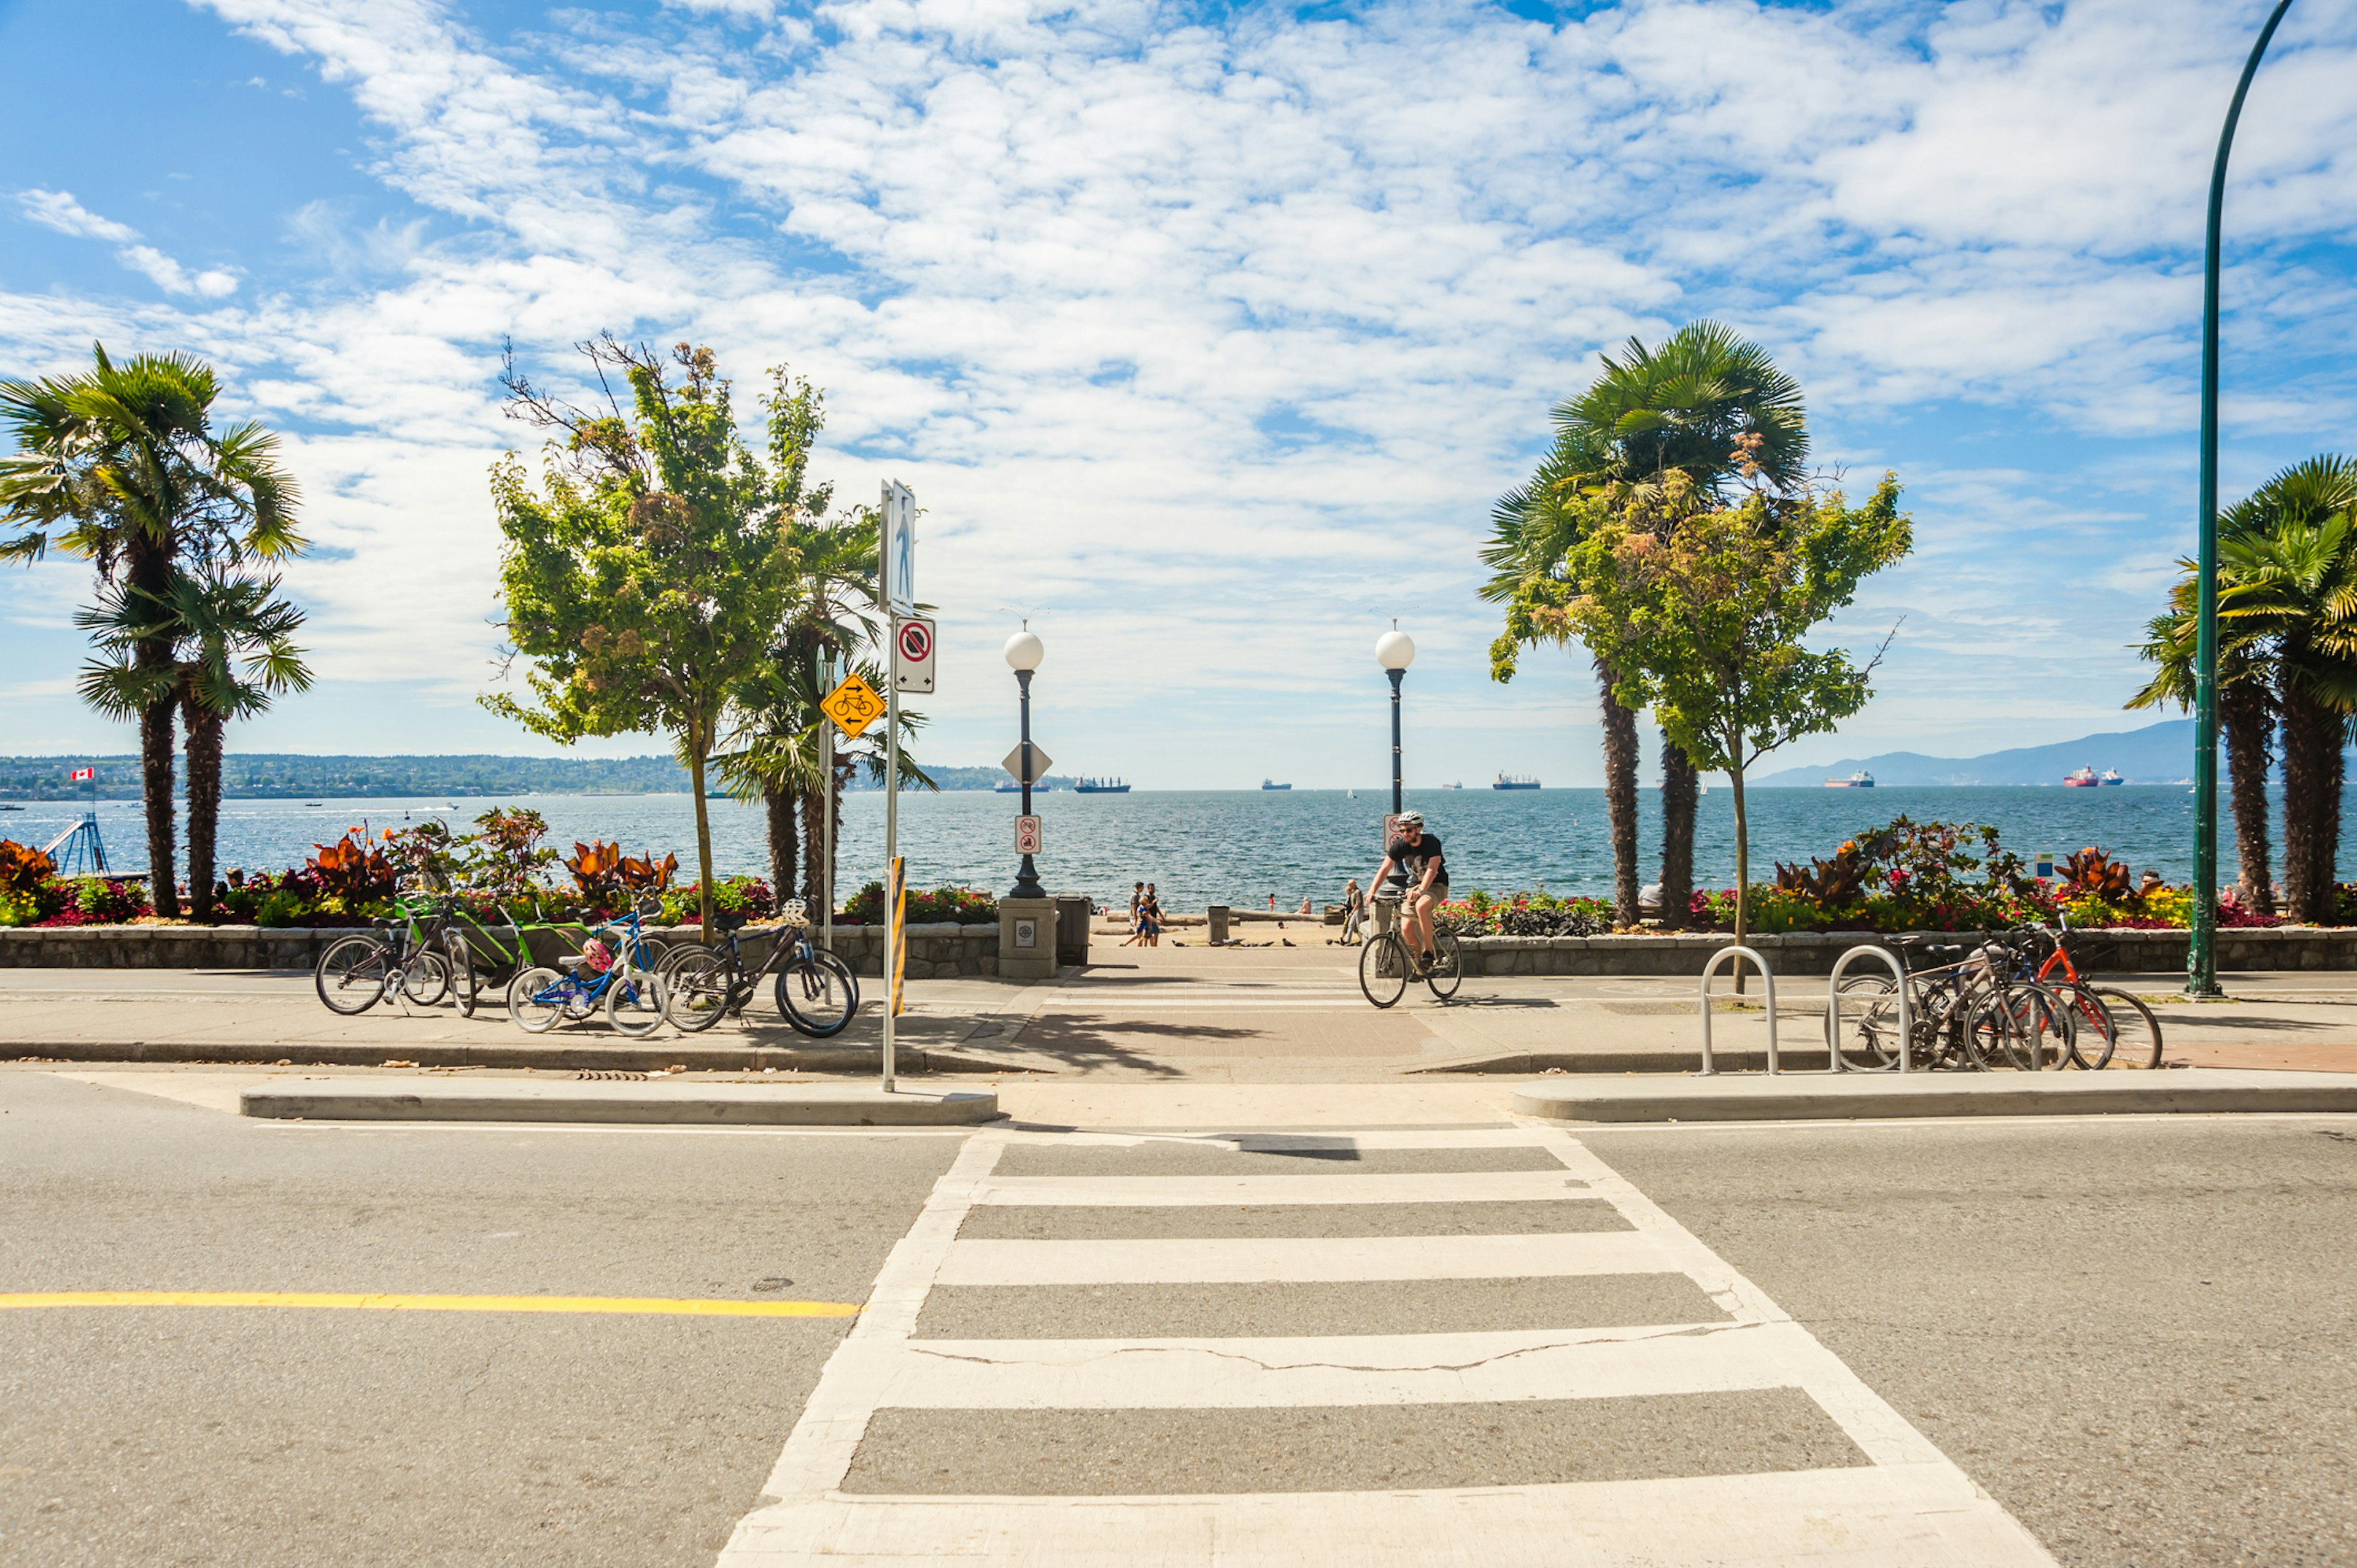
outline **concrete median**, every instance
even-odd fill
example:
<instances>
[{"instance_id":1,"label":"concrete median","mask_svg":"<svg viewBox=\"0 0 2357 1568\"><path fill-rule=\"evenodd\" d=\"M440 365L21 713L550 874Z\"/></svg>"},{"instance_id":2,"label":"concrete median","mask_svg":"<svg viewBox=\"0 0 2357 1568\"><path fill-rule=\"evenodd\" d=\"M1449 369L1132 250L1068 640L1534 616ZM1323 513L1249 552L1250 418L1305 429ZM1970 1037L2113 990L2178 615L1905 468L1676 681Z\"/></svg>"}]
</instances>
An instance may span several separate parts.
<instances>
[{"instance_id":1,"label":"concrete median","mask_svg":"<svg viewBox=\"0 0 2357 1568\"><path fill-rule=\"evenodd\" d=\"M2357 1112L2357 1076L2342 1073L2167 1069L2152 1072L1951 1073L1830 1073L1641 1079L1541 1080L1516 1087L1512 1108L1519 1114L1573 1122L1729 1122L1991 1116L2254 1112Z\"/></svg>"},{"instance_id":2,"label":"concrete median","mask_svg":"<svg viewBox=\"0 0 2357 1568\"><path fill-rule=\"evenodd\" d=\"M337 1079L253 1087L240 1094L240 1111L250 1118L335 1122L502 1122L720 1125L905 1126L964 1124L992 1121L1000 1115L996 1092L905 1089L888 1094L873 1084L810 1084L559 1081L369 1081Z\"/></svg>"}]
</instances>

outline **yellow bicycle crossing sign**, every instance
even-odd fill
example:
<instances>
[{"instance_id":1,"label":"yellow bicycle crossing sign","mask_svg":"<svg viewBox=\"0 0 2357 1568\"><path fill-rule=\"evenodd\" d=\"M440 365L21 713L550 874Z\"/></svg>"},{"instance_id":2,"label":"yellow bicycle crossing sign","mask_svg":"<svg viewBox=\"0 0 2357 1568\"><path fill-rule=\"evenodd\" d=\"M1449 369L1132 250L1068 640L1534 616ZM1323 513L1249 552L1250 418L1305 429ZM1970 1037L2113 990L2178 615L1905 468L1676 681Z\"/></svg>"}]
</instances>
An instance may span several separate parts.
<instances>
[{"instance_id":1,"label":"yellow bicycle crossing sign","mask_svg":"<svg viewBox=\"0 0 2357 1568\"><path fill-rule=\"evenodd\" d=\"M845 678L820 704L822 711L833 721L847 738L856 738L886 712L885 700L858 674L853 673Z\"/></svg>"}]
</instances>

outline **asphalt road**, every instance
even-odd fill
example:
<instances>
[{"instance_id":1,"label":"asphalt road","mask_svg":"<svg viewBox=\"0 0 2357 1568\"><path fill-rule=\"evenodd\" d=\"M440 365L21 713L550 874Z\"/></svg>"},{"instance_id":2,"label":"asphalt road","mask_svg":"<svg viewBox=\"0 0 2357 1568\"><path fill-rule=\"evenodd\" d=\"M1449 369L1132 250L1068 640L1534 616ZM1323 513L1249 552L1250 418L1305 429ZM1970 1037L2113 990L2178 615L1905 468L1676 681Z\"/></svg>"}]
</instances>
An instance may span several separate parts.
<instances>
[{"instance_id":1,"label":"asphalt road","mask_svg":"<svg viewBox=\"0 0 2357 1568\"><path fill-rule=\"evenodd\" d=\"M2357 1361L2347 1337L2357 1313L2357 1129L2347 1118L1582 1130L1578 1143L1761 1289L2068 1564L2357 1563ZM1674 1273L1450 1278L1438 1264L1383 1277L1320 1278L1314 1249L1442 1236L1541 1252L1619 1243L1629 1221L1577 1198L1486 1203L1473 1188L1545 1176L1526 1147L1364 1148L1331 1133L1288 1152L1039 1136L1006 1144L996 1177L1110 1184L1086 1206L974 1208L956 1234L964 1255L909 1312L917 1340L959 1340L942 1374L1011 1402L993 1410L906 1390L878 1404L840 1486L846 1495L1211 1493L1611 1482L1848 1467L1866 1460L1816 1403L1790 1391L1731 1389L1604 1400L1527 1397L1502 1362L1483 1393L1428 1405L1149 1401L1066 1410L978 1361L1063 1337L1400 1336L1720 1322L1713 1299ZM0 1562L35 1563L712 1563L762 1491L848 1319L115 1306L0 1310ZM0 1290L394 1292L862 1303L965 1136L535 1129L365 1130L253 1124L199 1107L16 1068L0 1077ZM1254 1245L1266 1238L1284 1279L1159 1283L1174 1247ZM1269 1200L1160 1208L1140 1185L1274 1176L1297 1182ZM1456 1179L1465 1190L1397 1207L1328 1202L1317 1186L1336 1179ZM1056 1274L1103 1247L1133 1261L1083 1279ZM1046 1269L1003 1250L1079 1245Z\"/></svg>"}]
</instances>

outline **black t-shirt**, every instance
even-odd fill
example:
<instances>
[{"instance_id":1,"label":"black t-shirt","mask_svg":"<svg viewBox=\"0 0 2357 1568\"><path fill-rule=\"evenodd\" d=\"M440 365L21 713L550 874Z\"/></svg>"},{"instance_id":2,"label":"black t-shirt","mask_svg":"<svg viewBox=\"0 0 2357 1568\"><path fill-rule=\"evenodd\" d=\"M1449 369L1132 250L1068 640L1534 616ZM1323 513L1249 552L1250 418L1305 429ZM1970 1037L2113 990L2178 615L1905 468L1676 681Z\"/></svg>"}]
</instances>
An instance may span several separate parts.
<instances>
[{"instance_id":1,"label":"black t-shirt","mask_svg":"<svg viewBox=\"0 0 2357 1568\"><path fill-rule=\"evenodd\" d=\"M1411 844L1405 837L1394 839L1386 848L1386 856L1394 862L1396 868L1393 880L1396 886L1405 877L1405 885L1411 886L1420 885L1428 864L1440 863L1440 868L1435 882L1446 881L1448 875L1440 839L1426 830L1416 843Z\"/></svg>"}]
</instances>

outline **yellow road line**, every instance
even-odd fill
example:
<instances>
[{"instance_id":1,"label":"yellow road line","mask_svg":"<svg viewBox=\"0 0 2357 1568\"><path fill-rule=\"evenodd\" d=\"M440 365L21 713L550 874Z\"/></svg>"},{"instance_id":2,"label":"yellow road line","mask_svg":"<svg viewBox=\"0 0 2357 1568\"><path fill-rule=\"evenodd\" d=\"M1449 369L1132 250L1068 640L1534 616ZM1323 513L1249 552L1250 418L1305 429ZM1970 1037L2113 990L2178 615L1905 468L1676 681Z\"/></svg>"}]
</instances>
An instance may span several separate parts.
<instances>
[{"instance_id":1,"label":"yellow road line","mask_svg":"<svg viewBox=\"0 0 2357 1568\"><path fill-rule=\"evenodd\" d=\"M0 1309L56 1307L167 1306L329 1308L420 1311L612 1314L776 1317L844 1317L856 1316L862 1308L854 1304L806 1301L753 1301L749 1300L250 1292L63 1292L0 1294Z\"/></svg>"}]
</instances>

